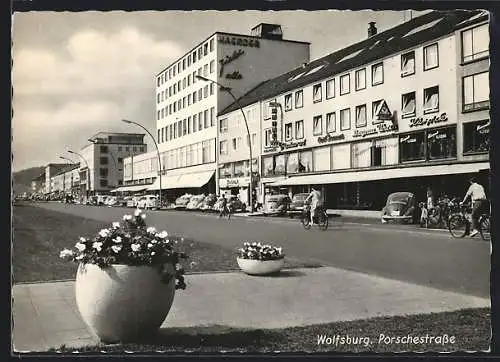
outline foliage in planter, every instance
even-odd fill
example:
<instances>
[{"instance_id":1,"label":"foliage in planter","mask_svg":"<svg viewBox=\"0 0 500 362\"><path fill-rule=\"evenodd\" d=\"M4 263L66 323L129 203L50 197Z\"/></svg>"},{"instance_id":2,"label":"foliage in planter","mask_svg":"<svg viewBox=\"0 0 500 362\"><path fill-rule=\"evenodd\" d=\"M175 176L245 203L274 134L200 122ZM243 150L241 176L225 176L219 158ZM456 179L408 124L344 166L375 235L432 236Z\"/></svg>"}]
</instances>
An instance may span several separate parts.
<instances>
[{"instance_id":1,"label":"foliage in planter","mask_svg":"<svg viewBox=\"0 0 500 362\"><path fill-rule=\"evenodd\" d=\"M278 247L267 244L262 244L259 242L244 242L243 247L238 250L238 257L244 259L249 259L265 261L268 260L277 260L281 259L285 256L281 247Z\"/></svg>"},{"instance_id":2,"label":"foliage in planter","mask_svg":"<svg viewBox=\"0 0 500 362\"><path fill-rule=\"evenodd\" d=\"M94 264L104 269L114 264L119 264L133 266L155 266L161 275L163 283L169 283L174 276L176 280L176 289L185 289L184 270L180 264L180 259L188 258L186 254L178 251L175 245L177 241L170 240L167 231L157 232L154 227L147 227L145 220L146 216L141 210L136 210L134 216L124 214L122 223L113 221L111 228L103 229L93 238L80 237L73 250L65 249L60 252L60 257L66 260L84 264ZM165 268L165 264L172 264L176 269L174 274Z\"/></svg>"}]
</instances>

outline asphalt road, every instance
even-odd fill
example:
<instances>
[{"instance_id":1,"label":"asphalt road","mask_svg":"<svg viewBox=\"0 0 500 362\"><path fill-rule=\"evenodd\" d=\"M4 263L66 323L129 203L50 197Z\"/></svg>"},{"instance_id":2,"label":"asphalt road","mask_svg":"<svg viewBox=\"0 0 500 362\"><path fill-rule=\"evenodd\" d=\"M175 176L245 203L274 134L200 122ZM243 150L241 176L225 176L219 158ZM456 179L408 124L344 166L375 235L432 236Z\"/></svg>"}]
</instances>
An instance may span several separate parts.
<instances>
[{"instance_id":1,"label":"asphalt road","mask_svg":"<svg viewBox=\"0 0 500 362\"><path fill-rule=\"evenodd\" d=\"M219 219L213 214L202 214L179 211L147 211L147 224L189 239L213 243L236 250L245 241L259 241L282 246L287 256L305 261L312 261L339 268L357 271L379 276L482 297L490 297L490 244L478 238L453 239L447 231L421 230L409 225L396 226L362 222L350 222L341 217L332 219L332 226L326 232L318 229L304 230L298 220L288 219L253 217L254 218L232 216L231 220ZM119 221L125 213L133 213L134 209L100 207L51 203L42 203L37 206L103 221L103 227L114 221Z\"/></svg>"}]
</instances>

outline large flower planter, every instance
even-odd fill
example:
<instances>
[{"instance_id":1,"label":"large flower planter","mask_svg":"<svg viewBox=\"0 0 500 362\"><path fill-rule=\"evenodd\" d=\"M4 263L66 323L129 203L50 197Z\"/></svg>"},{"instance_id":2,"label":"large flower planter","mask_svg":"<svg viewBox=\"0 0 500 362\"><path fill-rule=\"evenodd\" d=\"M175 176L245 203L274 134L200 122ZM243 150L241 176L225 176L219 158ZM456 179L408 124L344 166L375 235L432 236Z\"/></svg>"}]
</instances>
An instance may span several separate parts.
<instances>
[{"instance_id":1,"label":"large flower planter","mask_svg":"<svg viewBox=\"0 0 500 362\"><path fill-rule=\"evenodd\" d=\"M246 259L237 257L237 262L241 270L247 274L252 275L266 275L276 273L280 271L284 266L285 259L283 258L275 260L264 260Z\"/></svg>"},{"instance_id":2,"label":"large flower planter","mask_svg":"<svg viewBox=\"0 0 500 362\"><path fill-rule=\"evenodd\" d=\"M149 266L137 266L115 265L102 269L92 264L80 264L76 277L76 302L82 318L92 331L101 341L109 343L114 342L135 341L138 337L157 332L167 315L172 305L175 293L175 276L169 283L163 283L159 272L156 268ZM173 266L168 265L169 270L174 270Z\"/></svg>"}]
</instances>

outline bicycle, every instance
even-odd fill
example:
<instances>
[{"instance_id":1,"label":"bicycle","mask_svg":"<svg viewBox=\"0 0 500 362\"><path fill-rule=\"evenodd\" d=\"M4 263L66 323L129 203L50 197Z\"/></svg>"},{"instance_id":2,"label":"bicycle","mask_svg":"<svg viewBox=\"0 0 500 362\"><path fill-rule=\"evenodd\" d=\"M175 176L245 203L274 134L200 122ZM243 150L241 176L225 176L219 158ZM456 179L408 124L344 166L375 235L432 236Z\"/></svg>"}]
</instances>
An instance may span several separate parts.
<instances>
[{"instance_id":1,"label":"bicycle","mask_svg":"<svg viewBox=\"0 0 500 362\"><path fill-rule=\"evenodd\" d=\"M318 226L321 230L326 231L328 227L329 223L329 219L325 208L321 207L316 209L316 215L314 219ZM310 205L305 206L301 215L301 223L304 229L308 230L312 227L311 223L310 212Z\"/></svg>"},{"instance_id":2,"label":"bicycle","mask_svg":"<svg viewBox=\"0 0 500 362\"><path fill-rule=\"evenodd\" d=\"M456 211L450 214L448 221L448 228L451 234L455 238L462 238L469 234L470 234L471 223L470 214L470 209L469 205L460 205L455 207ZM490 230L490 217L488 213L483 213L480 217L478 222L479 226L479 231L481 238L485 241L491 241Z\"/></svg>"}]
</instances>

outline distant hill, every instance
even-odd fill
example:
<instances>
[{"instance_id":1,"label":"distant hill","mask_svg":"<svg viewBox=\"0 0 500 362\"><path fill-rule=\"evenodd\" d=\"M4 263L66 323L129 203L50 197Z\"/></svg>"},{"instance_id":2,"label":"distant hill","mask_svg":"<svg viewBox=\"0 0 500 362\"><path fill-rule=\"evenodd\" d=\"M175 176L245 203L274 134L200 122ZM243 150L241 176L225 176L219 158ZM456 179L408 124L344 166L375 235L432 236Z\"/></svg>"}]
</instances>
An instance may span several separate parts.
<instances>
[{"instance_id":1,"label":"distant hill","mask_svg":"<svg viewBox=\"0 0 500 362\"><path fill-rule=\"evenodd\" d=\"M15 194L26 192L30 192L31 186L31 181L45 171L45 166L40 166L38 167L33 167L19 171L13 173L13 190Z\"/></svg>"}]
</instances>

